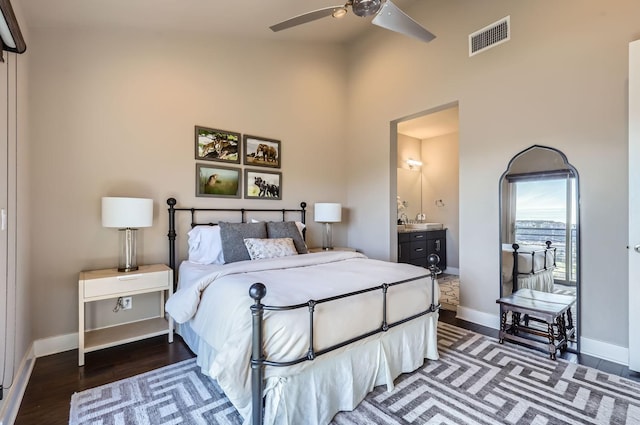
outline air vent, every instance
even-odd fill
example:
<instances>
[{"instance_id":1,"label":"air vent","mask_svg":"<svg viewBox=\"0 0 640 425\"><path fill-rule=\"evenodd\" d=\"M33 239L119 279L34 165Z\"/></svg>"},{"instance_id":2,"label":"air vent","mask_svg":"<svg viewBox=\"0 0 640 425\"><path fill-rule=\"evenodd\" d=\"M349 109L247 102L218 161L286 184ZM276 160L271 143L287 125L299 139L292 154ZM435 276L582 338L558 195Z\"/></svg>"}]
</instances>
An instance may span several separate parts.
<instances>
[{"instance_id":1,"label":"air vent","mask_svg":"<svg viewBox=\"0 0 640 425\"><path fill-rule=\"evenodd\" d=\"M472 56L510 40L510 16L508 16L469 35L469 56Z\"/></svg>"}]
</instances>

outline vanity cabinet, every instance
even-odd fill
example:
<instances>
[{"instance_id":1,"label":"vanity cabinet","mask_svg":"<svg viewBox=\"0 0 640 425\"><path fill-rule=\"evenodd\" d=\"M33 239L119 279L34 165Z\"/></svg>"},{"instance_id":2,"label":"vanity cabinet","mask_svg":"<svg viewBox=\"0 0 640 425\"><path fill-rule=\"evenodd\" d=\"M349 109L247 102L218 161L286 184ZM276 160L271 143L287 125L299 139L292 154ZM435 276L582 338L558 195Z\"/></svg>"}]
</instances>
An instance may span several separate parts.
<instances>
[{"instance_id":1,"label":"vanity cabinet","mask_svg":"<svg viewBox=\"0 0 640 425\"><path fill-rule=\"evenodd\" d=\"M446 270L446 230L436 230L432 231L410 231L398 233L398 262L407 263L423 267L428 267L427 258L430 254L435 253L440 257L440 261L437 266L442 270Z\"/></svg>"}]
</instances>

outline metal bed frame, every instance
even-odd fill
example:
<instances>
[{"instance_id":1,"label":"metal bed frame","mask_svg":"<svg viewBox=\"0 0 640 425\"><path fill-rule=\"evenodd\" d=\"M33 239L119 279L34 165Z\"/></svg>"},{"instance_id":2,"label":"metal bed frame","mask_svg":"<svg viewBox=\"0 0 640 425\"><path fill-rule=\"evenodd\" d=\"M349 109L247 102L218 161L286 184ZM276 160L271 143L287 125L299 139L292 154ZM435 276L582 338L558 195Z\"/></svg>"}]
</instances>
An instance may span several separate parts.
<instances>
[{"instance_id":1,"label":"metal bed frame","mask_svg":"<svg viewBox=\"0 0 640 425\"><path fill-rule=\"evenodd\" d=\"M252 425L262 425L264 418L264 370L266 366L277 367L287 367L307 361L312 361L317 357L373 335L387 331L394 327L439 310L440 304L434 304L435 279L438 274L442 273L437 266L440 259L437 254L431 254L428 259L430 273L407 279L390 283L385 283L365 289L318 300L310 300L305 303L283 306L271 306L262 304L262 300L266 295L267 289L264 284L257 282L250 287L249 296L254 300L254 304L250 308L252 316L252 353L250 362L252 387ZM379 327L363 334L354 337L329 347L318 350L314 350L314 313L316 305L375 291L380 291L383 299L383 321ZM309 311L309 348L306 355L297 359L285 362L271 361L264 357L263 346L263 317L265 311L288 311L307 307ZM424 310L413 315L392 323L387 323L387 293L389 288L431 276L431 304ZM177 285L176 254L175 244L176 238L176 229L175 214L179 211L187 211L191 213L191 227L202 225L218 225L212 222L200 223L195 220L197 212L239 212L242 223L246 222L246 212L262 212L281 213L283 222L288 213L301 213L301 222L305 223L306 215L306 202L300 202L300 209L256 209L198 208L176 208L176 198L170 198L166 201L169 206L169 260L170 266L174 272L174 292Z\"/></svg>"},{"instance_id":2,"label":"metal bed frame","mask_svg":"<svg viewBox=\"0 0 640 425\"><path fill-rule=\"evenodd\" d=\"M551 247L552 241L545 241L546 247L538 250L533 250L530 252L531 256L531 271L519 271L518 266L518 256L524 253L519 253L520 245L516 243L512 244L513 252L513 274L512 285L513 287L512 292L516 292L518 290L517 281L518 276L523 275L531 276L543 271L556 267L556 247ZM544 257L544 262L542 268L535 269L535 255L541 253ZM553 251L553 264L548 266L547 262L547 251Z\"/></svg>"}]
</instances>

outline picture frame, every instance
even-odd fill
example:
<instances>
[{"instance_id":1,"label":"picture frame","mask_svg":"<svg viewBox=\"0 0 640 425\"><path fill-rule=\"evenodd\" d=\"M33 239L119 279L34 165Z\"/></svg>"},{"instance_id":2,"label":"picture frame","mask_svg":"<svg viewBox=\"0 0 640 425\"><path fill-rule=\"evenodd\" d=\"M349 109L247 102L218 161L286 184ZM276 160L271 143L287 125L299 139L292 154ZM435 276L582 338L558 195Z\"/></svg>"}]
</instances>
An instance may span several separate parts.
<instances>
[{"instance_id":1,"label":"picture frame","mask_svg":"<svg viewBox=\"0 0 640 425\"><path fill-rule=\"evenodd\" d=\"M241 152L241 137L240 133L216 129L200 126L195 126L195 159L228 163L240 164Z\"/></svg>"},{"instance_id":2,"label":"picture frame","mask_svg":"<svg viewBox=\"0 0 640 425\"><path fill-rule=\"evenodd\" d=\"M240 168L236 168L200 163L196 163L196 197L240 198L242 189L242 173Z\"/></svg>"},{"instance_id":3,"label":"picture frame","mask_svg":"<svg viewBox=\"0 0 640 425\"><path fill-rule=\"evenodd\" d=\"M243 135L244 159L243 163L246 165L252 166L276 168L281 168L281 142L278 140L249 135Z\"/></svg>"},{"instance_id":4,"label":"picture frame","mask_svg":"<svg viewBox=\"0 0 640 425\"><path fill-rule=\"evenodd\" d=\"M280 172L269 171L250 169L244 169L244 195L245 199L282 200L282 173Z\"/></svg>"}]
</instances>

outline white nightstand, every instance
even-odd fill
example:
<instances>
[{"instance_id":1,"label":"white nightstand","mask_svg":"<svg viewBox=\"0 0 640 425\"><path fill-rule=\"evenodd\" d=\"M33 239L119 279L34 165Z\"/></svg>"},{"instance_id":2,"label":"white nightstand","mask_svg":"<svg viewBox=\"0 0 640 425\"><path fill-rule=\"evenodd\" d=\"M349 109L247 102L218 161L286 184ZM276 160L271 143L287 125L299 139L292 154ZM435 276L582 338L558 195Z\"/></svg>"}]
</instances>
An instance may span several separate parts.
<instances>
[{"instance_id":1,"label":"white nightstand","mask_svg":"<svg viewBox=\"0 0 640 425\"><path fill-rule=\"evenodd\" d=\"M308 248L308 252L313 253L322 252L341 251L345 251L356 252L356 248L344 247L334 247L333 250L326 250L326 251L321 247L314 247L312 248Z\"/></svg>"},{"instance_id":2,"label":"white nightstand","mask_svg":"<svg viewBox=\"0 0 640 425\"><path fill-rule=\"evenodd\" d=\"M173 342L173 320L169 316L169 320L165 320L165 290L171 296L173 288L173 274L171 269L163 264L140 266L138 271L126 273L111 269L84 271L79 274L79 327L78 336L79 366L83 366L85 353L159 335L167 334L169 343ZM160 316L152 318L89 331L85 331L85 304L95 301L160 291Z\"/></svg>"}]
</instances>

